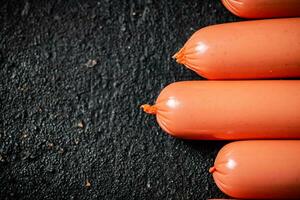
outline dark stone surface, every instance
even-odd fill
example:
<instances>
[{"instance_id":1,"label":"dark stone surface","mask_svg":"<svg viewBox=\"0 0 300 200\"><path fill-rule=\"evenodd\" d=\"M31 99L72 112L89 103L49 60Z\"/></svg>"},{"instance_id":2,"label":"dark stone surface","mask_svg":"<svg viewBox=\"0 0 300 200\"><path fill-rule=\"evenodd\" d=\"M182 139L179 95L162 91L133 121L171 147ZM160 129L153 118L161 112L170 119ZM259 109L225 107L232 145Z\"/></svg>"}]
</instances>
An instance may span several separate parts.
<instances>
[{"instance_id":1,"label":"dark stone surface","mask_svg":"<svg viewBox=\"0 0 300 200\"><path fill-rule=\"evenodd\" d=\"M0 144L0 199L87 199L201 199L224 196L216 187L208 171L217 152L225 142L195 142L178 140L167 135L159 128L154 117L144 114L138 107L143 103L153 103L162 88L173 81L200 79L197 75L174 62L171 57L197 29L212 24L237 20L217 0L157 1L147 0L143 1L115 0L90 1L86 0L24 1L11 0L0 2L0 75L1 79Z\"/></svg>"}]
</instances>

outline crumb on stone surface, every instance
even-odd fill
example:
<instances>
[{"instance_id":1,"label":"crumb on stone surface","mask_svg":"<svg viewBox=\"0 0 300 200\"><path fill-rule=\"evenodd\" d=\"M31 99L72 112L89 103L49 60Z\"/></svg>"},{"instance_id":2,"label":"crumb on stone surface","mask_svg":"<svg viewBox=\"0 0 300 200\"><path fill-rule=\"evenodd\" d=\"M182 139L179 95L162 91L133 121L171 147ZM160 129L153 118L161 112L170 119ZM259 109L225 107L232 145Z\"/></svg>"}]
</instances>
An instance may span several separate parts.
<instances>
[{"instance_id":1,"label":"crumb on stone surface","mask_svg":"<svg viewBox=\"0 0 300 200\"><path fill-rule=\"evenodd\" d=\"M77 137L74 141L74 142L77 146L79 143L79 139Z\"/></svg>"},{"instance_id":2,"label":"crumb on stone surface","mask_svg":"<svg viewBox=\"0 0 300 200\"><path fill-rule=\"evenodd\" d=\"M66 151L64 149L60 147L58 151L59 154L62 154Z\"/></svg>"},{"instance_id":3,"label":"crumb on stone surface","mask_svg":"<svg viewBox=\"0 0 300 200\"><path fill-rule=\"evenodd\" d=\"M79 128L83 129L85 126L85 122L82 120L81 120L77 123L76 127Z\"/></svg>"},{"instance_id":4,"label":"crumb on stone surface","mask_svg":"<svg viewBox=\"0 0 300 200\"><path fill-rule=\"evenodd\" d=\"M5 161L2 155L0 155L0 161L3 162Z\"/></svg>"},{"instance_id":5,"label":"crumb on stone surface","mask_svg":"<svg viewBox=\"0 0 300 200\"><path fill-rule=\"evenodd\" d=\"M97 60L93 59L89 59L87 62L86 64L85 62L85 66L89 68L91 68L95 66L96 64L97 66Z\"/></svg>"},{"instance_id":6,"label":"crumb on stone surface","mask_svg":"<svg viewBox=\"0 0 300 200\"><path fill-rule=\"evenodd\" d=\"M91 184L89 180L87 178L85 182L85 187L89 188L90 186L91 188Z\"/></svg>"},{"instance_id":7,"label":"crumb on stone surface","mask_svg":"<svg viewBox=\"0 0 300 200\"><path fill-rule=\"evenodd\" d=\"M47 146L50 150L51 149L54 147L54 144L50 142L47 142Z\"/></svg>"}]
</instances>

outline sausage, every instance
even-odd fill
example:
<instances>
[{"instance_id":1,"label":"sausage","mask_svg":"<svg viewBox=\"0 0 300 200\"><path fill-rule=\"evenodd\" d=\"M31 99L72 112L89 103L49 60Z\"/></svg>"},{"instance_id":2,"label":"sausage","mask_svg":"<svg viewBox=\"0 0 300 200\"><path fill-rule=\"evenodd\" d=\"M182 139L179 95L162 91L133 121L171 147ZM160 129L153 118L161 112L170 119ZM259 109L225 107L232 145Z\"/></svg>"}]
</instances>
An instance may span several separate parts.
<instances>
[{"instance_id":1,"label":"sausage","mask_svg":"<svg viewBox=\"0 0 300 200\"><path fill-rule=\"evenodd\" d=\"M300 199L300 140L264 140L254 141L243 141L233 142L226 145L220 150L215 160L214 166L209 169L213 176L215 182L221 191L230 196L235 198L252 199Z\"/></svg>"},{"instance_id":2,"label":"sausage","mask_svg":"<svg viewBox=\"0 0 300 200\"><path fill-rule=\"evenodd\" d=\"M298 0L222 0L223 5L231 12L236 15L240 17L247 18L265 18L286 17L295 17L300 16L300 1Z\"/></svg>"},{"instance_id":3,"label":"sausage","mask_svg":"<svg viewBox=\"0 0 300 200\"><path fill-rule=\"evenodd\" d=\"M201 29L192 35L181 50L173 56L178 62L183 64L200 75L208 79L259 79L282 78L300 77L300 18L290 18L288 19L274 19L239 22L216 25L209 26Z\"/></svg>"},{"instance_id":4,"label":"sausage","mask_svg":"<svg viewBox=\"0 0 300 200\"><path fill-rule=\"evenodd\" d=\"M300 80L246 80L242 81L187 81L172 83L162 90L156 101L155 105L150 106L146 104L141 106L147 114L155 114L158 123L163 130L175 137L186 139L203 140L224 140L253 139L258 138L262 139L273 138L296 138L300 139Z\"/></svg>"}]
</instances>

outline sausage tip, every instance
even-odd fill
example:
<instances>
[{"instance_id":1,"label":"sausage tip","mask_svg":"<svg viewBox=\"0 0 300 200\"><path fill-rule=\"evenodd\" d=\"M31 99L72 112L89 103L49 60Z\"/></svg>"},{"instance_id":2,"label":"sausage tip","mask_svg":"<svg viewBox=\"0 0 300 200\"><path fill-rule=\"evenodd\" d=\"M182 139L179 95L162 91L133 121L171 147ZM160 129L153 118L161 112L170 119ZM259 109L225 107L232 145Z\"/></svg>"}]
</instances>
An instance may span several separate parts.
<instances>
[{"instance_id":1,"label":"sausage tip","mask_svg":"<svg viewBox=\"0 0 300 200\"><path fill-rule=\"evenodd\" d=\"M216 171L216 170L215 166L209 168L209 173L212 173Z\"/></svg>"},{"instance_id":2,"label":"sausage tip","mask_svg":"<svg viewBox=\"0 0 300 200\"><path fill-rule=\"evenodd\" d=\"M183 50L184 52L184 48L181 49L171 57L177 61L175 62L181 63L179 64L184 64L185 62L185 56Z\"/></svg>"},{"instance_id":3,"label":"sausage tip","mask_svg":"<svg viewBox=\"0 0 300 200\"><path fill-rule=\"evenodd\" d=\"M176 53L171 57L174 59L176 59L178 54L178 52Z\"/></svg>"},{"instance_id":4,"label":"sausage tip","mask_svg":"<svg viewBox=\"0 0 300 200\"><path fill-rule=\"evenodd\" d=\"M144 104L139 107L142 109L143 109L143 111L149 114L154 114L155 115L157 111L157 109L154 105Z\"/></svg>"}]
</instances>

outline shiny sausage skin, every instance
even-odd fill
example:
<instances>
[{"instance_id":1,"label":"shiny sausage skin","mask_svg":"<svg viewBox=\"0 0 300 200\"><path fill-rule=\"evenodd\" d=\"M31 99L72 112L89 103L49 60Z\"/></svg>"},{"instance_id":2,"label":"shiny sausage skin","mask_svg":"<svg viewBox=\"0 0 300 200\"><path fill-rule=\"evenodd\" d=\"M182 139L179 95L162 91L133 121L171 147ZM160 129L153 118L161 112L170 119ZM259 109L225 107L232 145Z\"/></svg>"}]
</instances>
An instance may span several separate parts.
<instances>
[{"instance_id":1,"label":"shiny sausage skin","mask_svg":"<svg viewBox=\"0 0 300 200\"><path fill-rule=\"evenodd\" d=\"M226 194L235 198L256 199L288 199L292 198L300 200L300 140L254 140L252 141L240 141L231 143L224 146L219 152L217 156L213 167L209 170L213 175L215 182L221 191L222 191Z\"/></svg>"},{"instance_id":2,"label":"shiny sausage skin","mask_svg":"<svg viewBox=\"0 0 300 200\"><path fill-rule=\"evenodd\" d=\"M292 138L296 138L300 139L300 80L250 80L246 81L190 81L178 82L171 84L162 90L154 106L146 105L141 106L145 112L156 115L157 120L161 128L168 133L175 137L187 139L202 140L232 140L243 139Z\"/></svg>"},{"instance_id":3,"label":"shiny sausage skin","mask_svg":"<svg viewBox=\"0 0 300 200\"><path fill-rule=\"evenodd\" d=\"M286 17L295 17L300 16L300 1L298 0L222 0L223 5L231 12L236 15L243 18L265 18Z\"/></svg>"},{"instance_id":4,"label":"shiny sausage skin","mask_svg":"<svg viewBox=\"0 0 300 200\"><path fill-rule=\"evenodd\" d=\"M300 77L300 18L290 18L286 19L274 19L238 22L209 26L201 29L192 35L181 50L173 56L178 62L183 64L200 75L208 79L259 79L282 78Z\"/></svg>"}]
</instances>

